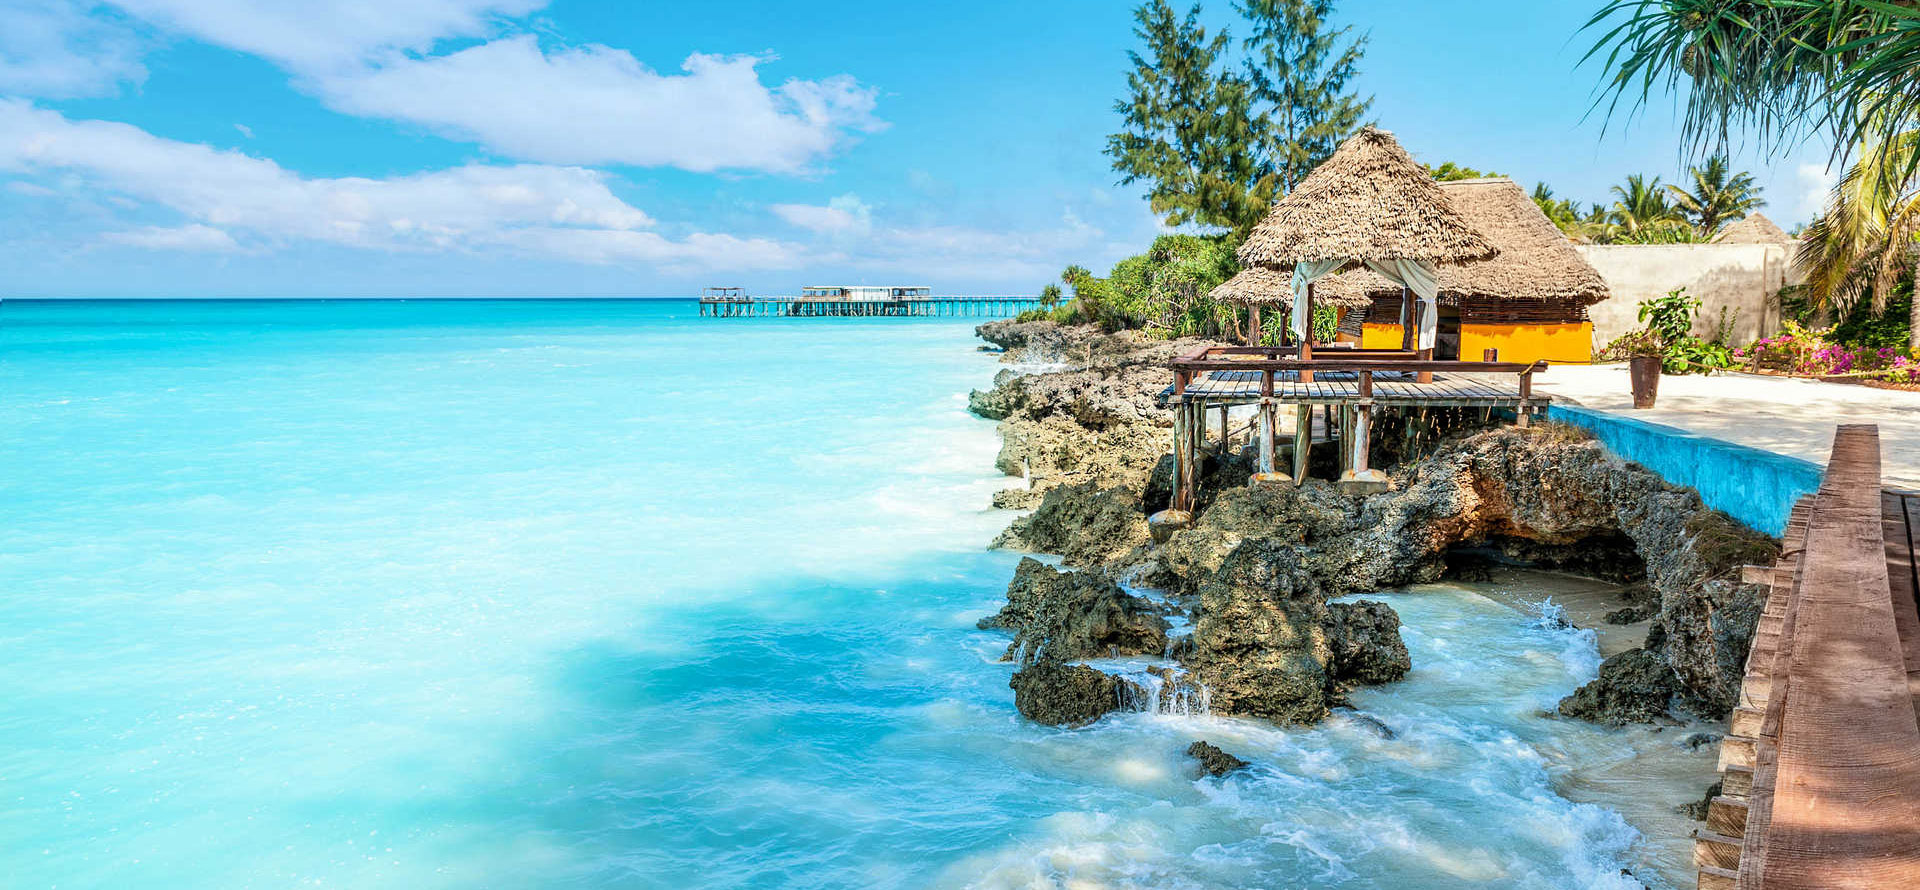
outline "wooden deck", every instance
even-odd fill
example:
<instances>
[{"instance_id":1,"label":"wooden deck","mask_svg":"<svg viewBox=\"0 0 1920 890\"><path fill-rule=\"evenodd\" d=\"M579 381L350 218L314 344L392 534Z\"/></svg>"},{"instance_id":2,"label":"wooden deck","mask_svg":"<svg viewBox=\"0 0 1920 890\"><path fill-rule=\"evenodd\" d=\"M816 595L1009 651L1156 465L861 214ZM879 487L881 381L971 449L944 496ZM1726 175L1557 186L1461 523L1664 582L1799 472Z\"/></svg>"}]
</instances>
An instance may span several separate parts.
<instances>
[{"instance_id":1,"label":"wooden deck","mask_svg":"<svg viewBox=\"0 0 1920 890\"><path fill-rule=\"evenodd\" d=\"M1797 890L1801 888L1920 887L1920 610L1920 579L1915 570L1920 495L1881 491L1878 431L1871 426L1841 426L1822 488L1795 508L1779 564L1757 573L1770 587L1749 659L1741 700L1722 748L1723 794L1712 801L1706 828L1695 835L1700 887L1723 890Z\"/></svg>"},{"instance_id":2,"label":"wooden deck","mask_svg":"<svg viewBox=\"0 0 1920 890\"><path fill-rule=\"evenodd\" d=\"M1533 394L1532 376L1548 369L1546 363L1499 363L1489 353L1485 362L1434 361L1428 353L1406 350L1250 346L1205 346L1170 362L1175 381L1160 396L1174 414L1174 493L1170 507L1154 528L1170 528L1191 520L1199 461L1206 449L1209 410L1221 412L1221 439L1216 454L1228 450L1228 409L1242 405L1259 406L1254 439L1257 455L1253 482L1304 484L1310 464L1312 417L1317 408L1327 415L1324 427L1338 430L1340 485L1355 494L1384 491L1391 485L1384 473L1368 465L1375 412L1390 410L1407 412L1415 442L1431 420L1425 408L1512 409L1519 426L1529 426L1533 415L1549 406L1550 398ZM1275 464L1279 416L1283 408L1294 415L1293 472L1281 473Z\"/></svg>"},{"instance_id":3,"label":"wooden deck","mask_svg":"<svg viewBox=\"0 0 1920 890\"><path fill-rule=\"evenodd\" d=\"M803 318L844 317L879 318L904 317L967 317L1008 318L1042 306L1038 298L1015 296L939 296L884 298L777 296L760 297L727 296L700 298L699 316L713 318L763 318L780 317Z\"/></svg>"},{"instance_id":4,"label":"wooden deck","mask_svg":"<svg viewBox=\"0 0 1920 890\"><path fill-rule=\"evenodd\" d=\"M1405 372L1377 372L1373 374L1371 401L1380 407L1482 407L1512 409L1527 407L1543 412L1551 402L1550 396L1529 393L1523 400L1520 383L1511 376L1464 373L1435 373L1431 383L1418 383L1416 374ZM1311 382L1301 382L1299 371L1276 372L1272 397L1285 404L1334 405L1356 402L1362 397L1357 372L1315 372ZM1188 398L1205 400L1215 405L1257 404L1262 398L1262 373L1257 371L1212 371L1195 378L1183 391ZM1168 387L1162 397L1171 397L1174 388Z\"/></svg>"}]
</instances>

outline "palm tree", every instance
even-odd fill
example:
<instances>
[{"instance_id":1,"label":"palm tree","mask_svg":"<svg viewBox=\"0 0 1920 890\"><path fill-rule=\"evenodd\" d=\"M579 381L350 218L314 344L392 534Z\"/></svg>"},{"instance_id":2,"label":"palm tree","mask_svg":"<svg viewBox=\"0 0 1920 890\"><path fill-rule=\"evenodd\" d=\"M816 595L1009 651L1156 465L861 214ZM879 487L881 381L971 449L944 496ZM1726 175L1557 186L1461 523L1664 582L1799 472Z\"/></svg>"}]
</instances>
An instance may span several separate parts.
<instances>
[{"instance_id":1,"label":"palm tree","mask_svg":"<svg viewBox=\"0 0 1920 890\"><path fill-rule=\"evenodd\" d=\"M1043 287L1039 295L1038 302L1042 308L1050 311L1057 307L1063 298L1063 292L1058 284L1049 283Z\"/></svg>"},{"instance_id":2,"label":"palm tree","mask_svg":"<svg viewBox=\"0 0 1920 890\"><path fill-rule=\"evenodd\" d=\"M1762 189L1754 185L1753 175L1746 172L1731 174L1726 155L1717 155L1708 159L1705 165L1691 168L1689 172L1693 182L1692 191L1668 184L1667 189L1677 210L1690 219L1699 237L1703 240L1712 238L1724 224L1741 219L1766 203L1760 196Z\"/></svg>"},{"instance_id":3,"label":"palm tree","mask_svg":"<svg viewBox=\"0 0 1920 890\"><path fill-rule=\"evenodd\" d=\"M1684 130L1699 143L1726 145L1734 132L1745 130L1784 146L1811 130L1824 130L1840 145L1889 147L1898 135L1920 127L1920 6L1903 0L1611 0L1585 26L1601 35L1586 58L1600 58L1608 75L1601 92L1610 114L1621 107L1638 108L1677 92L1685 94ZM1907 157L1899 180L1915 172L1920 155Z\"/></svg>"},{"instance_id":4,"label":"palm tree","mask_svg":"<svg viewBox=\"0 0 1920 890\"><path fill-rule=\"evenodd\" d=\"M1617 185L1610 188L1616 200L1608 212L1608 220L1617 226L1621 237L1632 239L1678 219L1677 211L1669 202L1658 175L1649 181L1642 174L1630 174L1623 185Z\"/></svg>"},{"instance_id":5,"label":"palm tree","mask_svg":"<svg viewBox=\"0 0 1920 890\"><path fill-rule=\"evenodd\" d=\"M1867 146L1833 190L1825 214L1810 227L1795 264L1806 276L1807 295L1818 303L1848 310L1870 293L1872 311L1883 313L1901 275L1912 274L1920 244L1920 175L1914 174L1920 154L1920 130L1900 133L1883 145ZM1916 299L1910 319L1909 346L1920 351L1920 299Z\"/></svg>"}]
</instances>

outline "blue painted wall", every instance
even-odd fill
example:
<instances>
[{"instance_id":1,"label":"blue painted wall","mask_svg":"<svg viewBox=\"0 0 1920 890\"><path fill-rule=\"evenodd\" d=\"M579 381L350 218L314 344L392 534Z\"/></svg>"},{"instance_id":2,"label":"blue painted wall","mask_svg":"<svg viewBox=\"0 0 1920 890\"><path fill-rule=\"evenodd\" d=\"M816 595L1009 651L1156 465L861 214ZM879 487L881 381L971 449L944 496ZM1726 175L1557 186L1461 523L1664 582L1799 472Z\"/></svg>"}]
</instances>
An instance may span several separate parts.
<instances>
[{"instance_id":1,"label":"blue painted wall","mask_svg":"<svg viewBox=\"0 0 1920 890\"><path fill-rule=\"evenodd\" d=\"M1695 434L1681 429L1572 406L1556 404L1549 409L1549 419L1579 426L1592 431L1603 445L1618 456L1643 465L1675 485L1695 488L1708 506L1719 509L1755 529L1778 537L1784 533L1791 509L1801 497L1817 489L1825 468L1807 461Z\"/></svg>"}]
</instances>

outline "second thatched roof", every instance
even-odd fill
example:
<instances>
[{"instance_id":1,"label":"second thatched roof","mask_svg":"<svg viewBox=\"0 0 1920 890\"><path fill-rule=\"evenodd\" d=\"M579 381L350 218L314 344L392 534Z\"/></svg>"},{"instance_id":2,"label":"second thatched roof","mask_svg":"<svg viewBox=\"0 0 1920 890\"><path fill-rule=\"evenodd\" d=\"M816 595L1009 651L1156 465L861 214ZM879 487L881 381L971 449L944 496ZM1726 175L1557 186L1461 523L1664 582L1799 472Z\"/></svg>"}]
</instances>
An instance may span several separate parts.
<instances>
[{"instance_id":1,"label":"second thatched roof","mask_svg":"<svg viewBox=\"0 0 1920 890\"><path fill-rule=\"evenodd\" d=\"M1756 212L1747 216L1724 229L1714 241L1721 244L1792 244L1797 240L1764 215Z\"/></svg>"},{"instance_id":2,"label":"second thatched roof","mask_svg":"<svg viewBox=\"0 0 1920 890\"><path fill-rule=\"evenodd\" d=\"M1254 305L1292 307L1293 297L1290 274L1261 267L1249 267L1212 291L1209 296L1218 301ZM1354 275L1338 275L1319 279L1314 286L1315 304L1352 308L1369 304L1369 297L1353 286Z\"/></svg>"},{"instance_id":3,"label":"second thatched roof","mask_svg":"<svg viewBox=\"0 0 1920 890\"><path fill-rule=\"evenodd\" d=\"M1287 269L1300 262L1336 259L1411 259L1442 265L1492 258L1499 250L1463 219L1430 176L1387 132L1368 126L1349 139L1273 208L1238 250L1242 265Z\"/></svg>"},{"instance_id":4,"label":"second thatched roof","mask_svg":"<svg viewBox=\"0 0 1920 890\"><path fill-rule=\"evenodd\" d=\"M1515 301L1567 302L1590 305L1609 298L1610 290L1601 275L1581 256L1517 183L1504 177L1446 182L1439 185L1461 217L1498 247L1499 255L1491 259L1439 268L1440 301L1454 305L1464 299ZM1398 295L1402 287L1369 270L1358 269L1322 280L1316 287L1316 295L1331 293L1366 298Z\"/></svg>"}]
</instances>

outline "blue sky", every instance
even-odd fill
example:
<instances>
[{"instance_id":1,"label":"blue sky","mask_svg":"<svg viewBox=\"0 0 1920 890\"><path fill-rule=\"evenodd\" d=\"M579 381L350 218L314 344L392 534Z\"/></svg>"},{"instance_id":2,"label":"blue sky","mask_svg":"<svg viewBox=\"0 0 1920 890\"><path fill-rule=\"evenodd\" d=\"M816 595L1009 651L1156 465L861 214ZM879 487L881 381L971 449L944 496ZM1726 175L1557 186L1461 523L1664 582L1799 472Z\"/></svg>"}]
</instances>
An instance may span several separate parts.
<instances>
[{"instance_id":1,"label":"blue sky","mask_svg":"<svg viewBox=\"0 0 1920 890\"><path fill-rule=\"evenodd\" d=\"M0 296L261 296L680 295L708 284L740 284L762 293L790 292L804 283L927 283L949 293L1031 293L1069 262L1100 268L1142 248L1159 228L1135 190L1118 187L1102 150L1133 43L1130 3L1112 0L946 3L576 0L0 0ZM1374 116L1424 162L1458 161L1594 202L1631 171L1675 179L1685 160L1665 101L1632 122L1586 119L1598 71L1576 67L1589 39L1577 32L1600 0L1346 0L1340 16L1370 37L1361 86L1376 97ZM1770 214L1787 226L1811 216L1828 181L1825 145L1805 145L1767 157L1748 149L1737 158L1766 186ZM1230 3L1209 0L1208 19L1230 25Z\"/></svg>"}]
</instances>

